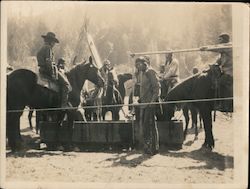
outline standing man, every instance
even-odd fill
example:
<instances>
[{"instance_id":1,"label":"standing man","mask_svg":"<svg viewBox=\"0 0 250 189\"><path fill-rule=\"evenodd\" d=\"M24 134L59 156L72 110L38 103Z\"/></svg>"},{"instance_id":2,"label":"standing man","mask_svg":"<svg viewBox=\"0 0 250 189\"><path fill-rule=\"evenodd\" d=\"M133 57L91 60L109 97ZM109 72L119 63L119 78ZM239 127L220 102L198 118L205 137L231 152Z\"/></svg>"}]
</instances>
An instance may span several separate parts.
<instances>
[{"instance_id":1,"label":"standing man","mask_svg":"<svg viewBox=\"0 0 250 189\"><path fill-rule=\"evenodd\" d=\"M233 72L232 51L232 43L230 42L230 38L229 34L225 33L221 33L223 34L220 34L217 40L218 40L218 45L215 47L221 47L219 48L215 48L207 46L203 47L200 48L201 51L210 51L214 52L219 53L219 55L216 61L216 63L220 66L222 73L222 75L219 81L219 96L223 98L229 97L233 97ZM233 110L233 101L231 100L225 100L221 102L221 106L219 110L227 112L232 112Z\"/></svg>"},{"instance_id":2,"label":"standing man","mask_svg":"<svg viewBox=\"0 0 250 189\"><path fill-rule=\"evenodd\" d=\"M161 78L163 82L166 85L167 91L166 95L179 81L179 63L177 59L175 58L173 58L173 54L170 52L165 55L166 60L165 63L165 73L164 73L162 78Z\"/></svg>"},{"instance_id":3,"label":"standing man","mask_svg":"<svg viewBox=\"0 0 250 189\"><path fill-rule=\"evenodd\" d=\"M139 63L139 72L141 72L140 77L140 94L139 103L153 103L157 101L159 97L160 93L160 86L158 81L156 72L150 67L150 61L148 57L140 57L136 59L136 62ZM148 104L150 105L146 105L140 106L140 118L143 129L144 145L144 152L147 154L153 155L159 152L159 140L158 131L155 120L155 110L154 105Z\"/></svg>"},{"instance_id":4,"label":"standing man","mask_svg":"<svg viewBox=\"0 0 250 189\"><path fill-rule=\"evenodd\" d=\"M44 44L37 54L37 59L39 68L39 72L44 75L45 75L50 78L58 81L61 86L61 107L66 108L68 107L68 94L70 91L70 85L67 79L62 73L58 72L57 68L55 64L55 60L53 50L54 45L60 41L56 38L56 36L53 32L49 32L45 35L41 35L44 40Z\"/></svg>"}]
</instances>

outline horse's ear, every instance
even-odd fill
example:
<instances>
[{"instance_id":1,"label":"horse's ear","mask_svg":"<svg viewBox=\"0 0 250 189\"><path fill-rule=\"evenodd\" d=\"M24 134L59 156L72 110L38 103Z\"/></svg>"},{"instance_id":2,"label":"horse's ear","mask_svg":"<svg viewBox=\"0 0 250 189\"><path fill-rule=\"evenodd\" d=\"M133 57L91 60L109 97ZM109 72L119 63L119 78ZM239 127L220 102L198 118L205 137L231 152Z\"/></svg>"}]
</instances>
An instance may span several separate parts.
<instances>
[{"instance_id":1,"label":"horse's ear","mask_svg":"<svg viewBox=\"0 0 250 189\"><path fill-rule=\"evenodd\" d=\"M89 56L89 61L92 65L92 56Z\"/></svg>"},{"instance_id":2,"label":"horse's ear","mask_svg":"<svg viewBox=\"0 0 250 189\"><path fill-rule=\"evenodd\" d=\"M90 65L96 67L98 70L98 67L95 62L96 61L93 61L92 55L91 57L90 55L89 60Z\"/></svg>"}]
</instances>

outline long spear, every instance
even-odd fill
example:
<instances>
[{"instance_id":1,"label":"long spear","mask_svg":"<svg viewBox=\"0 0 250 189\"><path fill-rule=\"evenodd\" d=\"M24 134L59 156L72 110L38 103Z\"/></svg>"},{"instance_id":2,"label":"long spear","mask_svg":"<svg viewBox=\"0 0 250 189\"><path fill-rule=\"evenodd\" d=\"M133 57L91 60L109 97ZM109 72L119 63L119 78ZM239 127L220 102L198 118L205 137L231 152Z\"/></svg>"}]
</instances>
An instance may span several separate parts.
<instances>
[{"instance_id":1,"label":"long spear","mask_svg":"<svg viewBox=\"0 0 250 189\"><path fill-rule=\"evenodd\" d=\"M160 51L143 52L139 52L133 53L129 52L129 54L131 57L143 55L149 55L160 54L175 53L188 52L201 51L201 46L200 48L196 48L182 49L176 50ZM216 45L206 46L206 49L203 50L207 51L221 49L225 49L232 48L232 44L219 44L221 45Z\"/></svg>"}]
</instances>

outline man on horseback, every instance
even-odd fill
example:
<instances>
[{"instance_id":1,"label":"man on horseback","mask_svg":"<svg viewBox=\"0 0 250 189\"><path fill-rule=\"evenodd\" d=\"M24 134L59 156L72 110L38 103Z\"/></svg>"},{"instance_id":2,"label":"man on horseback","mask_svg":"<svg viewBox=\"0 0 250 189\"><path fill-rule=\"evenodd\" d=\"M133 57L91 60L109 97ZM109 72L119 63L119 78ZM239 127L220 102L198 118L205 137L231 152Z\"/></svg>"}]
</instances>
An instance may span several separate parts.
<instances>
[{"instance_id":1,"label":"man on horseback","mask_svg":"<svg viewBox=\"0 0 250 189\"><path fill-rule=\"evenodd\" d=\"M160 93L160 86L157 77L156 73L150 66L150 61L148 57L140 57L136 59L136 61L138 68L138 73L139 71L137 78L139 79L140 85L139 103L153 103L157 101L159 97ZM154 105L148 104L150 105L146 105L140 106L140 123L143 129L144 147L144 149L145 153L153 155L157 153L159 149L159 138L155 120L155 114Z\"/></svg>"},{"instance_id":2,"label":"man on horseback","mask_svg":"<svg viewBox=\"0 0 250 189\"><path fill-rule=\"evenodd\" d=\"M171 89L179 82L179 63L177 59L173 58L173 54L172 53L168 53L165 55L166 59L165 63L160 65L160 71L158 74L161 86L161 99L165 99L166 96L170 90Z\"/></svg>"},{"instance_id":3,"label":"man on horseback","mask_svg":"<svg viewBox=\"0 0 250 189\"><path fill-rule=\"evenodd\" d=\"M173 88L179 81L179 63L177 59L175 58L173 58L173 54L170 52L165 55L166 60L164 65L162 65L161 72L163 72L159 75L161 84L165 85L167 89L167 94L169 91L169 90Z\"/></svg>"},{"instance_id":4,"label":"man on horseback","mask_svg":"<svg viewBox=\"0 0 250 189\"><path fill-rule=\"evenodd\" d=\"M53 50L55 43L59 43L59 41L56 37L56 36L53 32L49 32L45 35L42 35L42 36L44 40L44 44L37 54L37 59L39 68L39 72L43 75L44 75L51 79L56 80L58 81L61 87L61 107L66 108L68 107L68 95L70 91L70 84L66 77L65 77L63 73L59 72L58 71L57 67L55 64L55 60Z\"/></svg>"},{"instance_id":5,"label":"man on horseback","mask_svg":"<svg viewBox=\"0 0 250 189\"><path fill-rule=\"evenodd\" d=\"M209 46L201 47L200 50L205 51L210 51L219 53L219 57L217 58L216 62L220 67L222 72L222 76L220 77L219 84L219 97L224 98L233 96L233 71L232 52L232 48L227 48L233 44L230 41L230 37L228 33L223 33L219 35L218 40L218 44L217 46L222 48L218 48L212 49L214 48L209 49ZM233 102L231 101L222 101L220 106L221 111L232 112L233 110Z\"/></svg>"}]
</instances>

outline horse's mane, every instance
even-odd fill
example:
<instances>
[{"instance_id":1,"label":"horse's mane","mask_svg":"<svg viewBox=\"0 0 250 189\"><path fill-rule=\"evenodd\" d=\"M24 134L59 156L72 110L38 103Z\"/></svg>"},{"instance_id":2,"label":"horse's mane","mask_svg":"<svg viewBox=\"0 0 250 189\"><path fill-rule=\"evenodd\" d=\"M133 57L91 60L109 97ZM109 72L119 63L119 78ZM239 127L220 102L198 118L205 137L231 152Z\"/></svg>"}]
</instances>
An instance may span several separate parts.
<instances>
[{"instance_id":1,"label":"horse's mane","mask_svg":"<svg viewBox=\"0 0 250 189\"><path fill-rule=\"evenodd\" d=\"M181 81L180 83L184 82L188 80L193 80L193 78L195 78L199 77L203 74L205 74L203 72L199 72L199 73L194 74L190 76L189 76L186 78L182 80Z\"/></svg>"},{"instance_id":2,"label":"horse's mane","mask_svg":"<svg viewBox=\"0 0 250 189\"><path fill-rule=\"evenodd\" d=\"M66 74L71 74L71 73L76 71L79 67L80 66L84 66L90 63L86 61L82 61L84 62L76 63L68 72L67 70Z\"/></svg>"}]
</instances>

